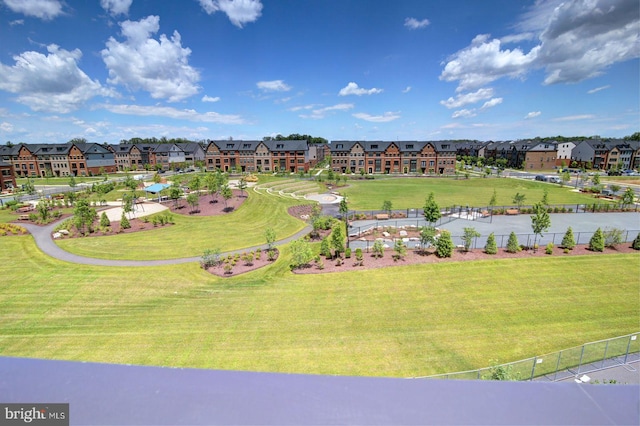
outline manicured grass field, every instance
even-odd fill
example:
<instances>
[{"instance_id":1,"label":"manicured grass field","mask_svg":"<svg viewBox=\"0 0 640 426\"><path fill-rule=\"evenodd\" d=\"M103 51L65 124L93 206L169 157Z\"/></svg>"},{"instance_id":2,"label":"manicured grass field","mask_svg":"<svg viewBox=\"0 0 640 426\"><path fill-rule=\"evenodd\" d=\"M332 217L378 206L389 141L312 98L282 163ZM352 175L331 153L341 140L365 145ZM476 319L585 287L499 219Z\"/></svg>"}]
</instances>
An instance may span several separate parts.
<instances>
[{"instance_id":1,"label":"manicured grass field","mask_svg":"<svg viewBox=\"0 0 640 426\"><path fill-rule=\"evenodd\" d=\"M485 178L462 179L458 180L445 178L438 179L432 178L391 178L389 179L361 180L351 180L347 181L348 186L339 188L340 194L347 194L349 198L349 208L355 210L367 210L380 209L384 200L391 201L395 209L422 208L429 193L434 191L435 199L439 206L444 207L455 205L484 206L488 205L495 187L497 198L496 206L513 205L513 197L518 192L526 195L525 204L534 204L542 199L545 187L549 192L549 204L582 204L598 202L592 196L571 191L573 188L533 181L507 178Z\"/></svg>"},{"instance_id":2,"label":"manicured grass field","mask_svg":"<svg viewBox=\"0 0 640 426\"><path fill-rule=\"evenodd\" d=\"M30 236L0 237L3 285L0 295L0 351L1 355L135 364L283 372L402 377L419 376L485 367L494 360L505 362L542 354L592 341L637 331L640 305L637 295L640 265L637 254L503 260L397 267L351 273L297 276L288 271L287 248L278 261L267 269L224 280L206 273L195 264L147 268L92 267L61 262L41 254Z\"/></svg>"},{"instance_id":3,"label":"manicured grass field","mask_svg":"<svg viewBox=\"0 0 640 426\"><path fill-rule=\"evenodd\" d=\"M287 207L302 204L298 201L280 198L248 191L249 197L236 211L222 216L208 217L195 217L186 215L172 214L176 225L154 229L151 223L148 224L150 231L95 238L80 238L56 241L60 247L70 252L84 256L117 259L145 260L189 257L202 255L205 250L219 248L225 251L244 248L266 243L264 234L266 229L270 227L274 229L277 239L285 238L302 229L306 225L302 221L294 218L287 213Z\"/></svg>"}]
</instances>

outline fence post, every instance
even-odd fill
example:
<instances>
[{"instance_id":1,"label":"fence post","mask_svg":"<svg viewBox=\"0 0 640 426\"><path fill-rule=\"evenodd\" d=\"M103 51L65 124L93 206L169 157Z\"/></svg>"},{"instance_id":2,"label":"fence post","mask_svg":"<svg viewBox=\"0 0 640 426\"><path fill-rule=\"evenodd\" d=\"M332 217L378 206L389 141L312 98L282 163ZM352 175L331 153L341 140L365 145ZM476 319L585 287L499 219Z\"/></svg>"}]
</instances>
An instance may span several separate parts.
<instances>
[{"instance_id":1,"label":"fence post","mask_svg":"<svg viewBox=\"0 0 640 426\"><path fill-rule=\"evenodd\" d=\"M554 374L554 378L553 381L555 381L557 377L557 374L561 358L562 351L561 350L558 354L558 357L556 366Z\"/></svg>"},{"instance_id":2,"label":"fence post","mask_svg":"<svg viewBox=\"0 0 640 426\"><path fill-rule=\"evenodd\" d=\"M603 357L601 368L605 367L604 366L604 363L606 359L606 355L608 350L608 347L610 340L607 340Z\"/></svg>"},{"instance_id":3,"label":"fence post","mask_svg":"<svg viewBox=\"0 0 640 426\"><path fill-rule=\"evenodd\" d=\"M530 381L532 381L535 373L535 370L537 361L537 357L534 357L533 360L533 364L531 374Z\"/></svg>"},{"instance_id":4,"label":"fence post","mask_svg":"<svg viewBox=\"0 0 640 426\"><path fill-rule=\"evenodd\" d=\"M580 369L582 365L582 361L585 347L585 345L582 345L582 349L579 362L577 373L580 373Z\"/></svg>"},{"instance_id":5,"label":"fence post","mask_svg":"<svg viewBox=\"0 0 640 426\"><path fill-rule=\"evenodd\" d=\"M626 353L625 352L624 364L628 363L627 362L627 359L631 343L632 340L636 340L635 339L631 339L635 337L635 335L633 336L629 336L629 338Z\"/></svg>"}]
</instances>

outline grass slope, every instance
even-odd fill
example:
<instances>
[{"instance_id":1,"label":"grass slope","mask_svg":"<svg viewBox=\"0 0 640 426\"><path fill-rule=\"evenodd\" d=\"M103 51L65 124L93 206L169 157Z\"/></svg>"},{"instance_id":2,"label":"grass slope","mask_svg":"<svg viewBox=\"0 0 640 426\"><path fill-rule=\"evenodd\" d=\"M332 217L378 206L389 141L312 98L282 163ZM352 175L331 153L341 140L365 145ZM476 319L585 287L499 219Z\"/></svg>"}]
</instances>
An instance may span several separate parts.
<instances>
[{"instance_id":1,"label":"grass slope","mask_svg":"<svg viewBox=\"0 0 640 426\"><path fill-rule=\"evenodd\" d=\"M276 263L264 270L228 279L208 275L195 264L149 268L107 268L69 264L46 257L35 246L30 236L1 238L0 257L13 260L3 263L3 290L0 294L0 351L1 355L135 364L304 373L381 376L420 376L488 366L492 359L504 362L562 349L590 341L637 331L640 306L637 295L640 266L637 255L620 255L490 261L399 267L350 273L297 276L288 271L287 248Z\"/></svg>"},{"instance_id":2,"label":"grass slope","mask_svg":"<svg viewBox=\"0 0 640 426\"><path fill-rule=\"evenodd\" d=\"M391 178L385 179L348 181L348 187L340 188L340 192L348 195L350 209L357 210L361 209L366 210L380 209L384 200L392 201L394 209L422 208L429 193L433 191L437 203L442 207L455 205L486 206L489 202L495 188L497 197L497 205L513 205L513 196L518 192L526 195L525 204L529 205L537 202L542 199L545 187L549 192L549 204L579 204L592 203L596 201L592 196L571 192L572 188L533 181L505 178L501 179L491 178L461 179Z\"/></svg>"},{"instance_id":3,"label":"grass slope","mask_svg":"<svg viewBox=\"0 0 640 426\"><path fill-rule=\"evenodd\" d=\"M305 226L303 222L288 215L287 208L291 206L301 204L301 201L291 200L248 191L249 197L236 211L222 216L208 217L196 217L174 214L175 225L155 229L149 224L149 231L96 238L91 237L55 241L61 248L75 254L92 257L99 257L109 259L120 259L143 260L191 257L201 255L207 249L220 248L225 251L260 245L266 242L264 233L267 228L272 227L278 239L282 239L299 231Z\"/></svg>"}]
</instances>

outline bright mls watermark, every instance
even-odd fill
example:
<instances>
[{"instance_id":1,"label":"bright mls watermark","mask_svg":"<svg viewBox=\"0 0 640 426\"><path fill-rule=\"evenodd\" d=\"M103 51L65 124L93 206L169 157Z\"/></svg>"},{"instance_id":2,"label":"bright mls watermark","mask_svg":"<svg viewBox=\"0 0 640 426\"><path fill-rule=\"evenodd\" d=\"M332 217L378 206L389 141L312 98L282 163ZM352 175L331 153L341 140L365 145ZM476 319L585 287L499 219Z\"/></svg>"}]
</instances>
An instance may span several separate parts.
<instances>
[{"instance_id":1,"label":"bright mls watermark","mask_svg":"<svg viewBox=\"0 0 640 426\"><path fill-rule=\"evenodd\" d=\"M23 403L19 404L15 403L0 403L0 425L23 425L27 424L41 426L69 426L69 403Z\"/></svg>"}]
</instances>

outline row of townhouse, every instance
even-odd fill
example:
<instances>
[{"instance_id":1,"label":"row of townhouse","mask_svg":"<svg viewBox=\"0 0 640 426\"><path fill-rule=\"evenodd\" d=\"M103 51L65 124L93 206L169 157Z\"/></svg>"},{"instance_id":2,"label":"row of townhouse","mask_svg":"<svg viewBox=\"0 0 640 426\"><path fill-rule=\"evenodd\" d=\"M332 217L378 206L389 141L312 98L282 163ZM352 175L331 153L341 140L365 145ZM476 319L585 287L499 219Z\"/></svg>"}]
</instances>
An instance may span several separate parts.
<instances>
[{"instance_id":1,"label":"row of townhouse","mask_svg":"<svg viewBox=\"0 0 640 426\"><path fill-rule=\"evenodd\" d=\"M456 143L449 141L434 141L430 142L422 141L332 141L330 146L331 158L331 167L334 172L345 173L366 173L370 174L383 173L418 173L434 175L451 174L455 173L456 159Z\"/></svg>"},{"instance_id":2,"label":"row of townhouse","mask_svg":"<svg viewBox=\"0 0 640 426\"><path fill-rule=\"evenodd\" d=\"M95 143L40 144L26 144L22 143L14 146L0 146L0 159L3 163L11 165L12 171L16 177L74 176L96 175L104 171L109 173L115 171L114 155L108 147Z\"/></svg>"},{"instance_id":3,"label":"row of townhouse","mask_svg":"<svg viewBox=\"0 0 640 426\"><path fill-rule=\"evenodd\" d=\"M455 174L456 156L467 156L506 160L506 167L530 170L553 169L563 164L568 166L575 162L603 170L640 168L640 142L617 139L587 139L574 142L560 142L532 140L489 142L463 141L333 141L329 144L310 144L306 141L217 140L200 143L142 144L116 144L112 145L92 143L42 144L21 144L10 146L0 146L0 186L3 190L15 185L15 177L80 176L128 170L143 170L149 168L170 169L202 162L207 170L251 172L306 172L325 158L331 156L331 168L336 173L418 173L430 175Z\"/></svg>"},{"instance_id":4,"label":"row of townhouse","mask_svg":"<svg viewBox=\"0 0 640 426\"><path fill-rule=\"evenodd\" d=\"M457 155L496 159L505 159L509 168L521 168L527 170L553 169L564 165L569 166L574 162L581 166L589 165L593 168L602 170L621 169L640 169L640 141L633 141L618 139L586 139L581 141L569 142L544 141L530 140L490 142L467 142L457 144Z\"/></svg>"}]
</instances>

